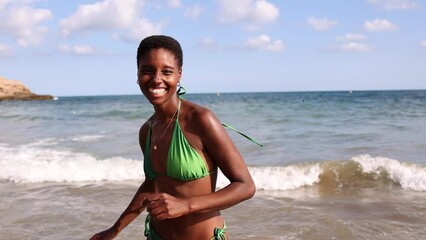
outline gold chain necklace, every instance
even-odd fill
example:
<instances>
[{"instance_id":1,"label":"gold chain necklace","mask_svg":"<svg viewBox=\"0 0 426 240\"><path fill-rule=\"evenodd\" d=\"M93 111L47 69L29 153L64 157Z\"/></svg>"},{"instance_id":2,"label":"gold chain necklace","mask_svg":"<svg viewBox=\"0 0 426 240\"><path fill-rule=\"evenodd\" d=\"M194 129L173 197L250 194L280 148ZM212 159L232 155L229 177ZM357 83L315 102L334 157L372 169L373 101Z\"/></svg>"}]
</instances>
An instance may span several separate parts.
<instances>
[{"instance_id":1,"label":"gold chain necklace","mask_svg":"<svg viewBox=\"0 0 426 240\"><path fill-rule=\"evenodd\" d=\"M153 149L156 150L158 149L158 146L157 146L165 134L167 130L171 124L176 115L177 115L179 108L178 108L170 120L166 128L158 140L158 141L155 140L153 124L151 124L152 131L153 133L152 135L154 144Z\"/></svg>"}]
</instances>

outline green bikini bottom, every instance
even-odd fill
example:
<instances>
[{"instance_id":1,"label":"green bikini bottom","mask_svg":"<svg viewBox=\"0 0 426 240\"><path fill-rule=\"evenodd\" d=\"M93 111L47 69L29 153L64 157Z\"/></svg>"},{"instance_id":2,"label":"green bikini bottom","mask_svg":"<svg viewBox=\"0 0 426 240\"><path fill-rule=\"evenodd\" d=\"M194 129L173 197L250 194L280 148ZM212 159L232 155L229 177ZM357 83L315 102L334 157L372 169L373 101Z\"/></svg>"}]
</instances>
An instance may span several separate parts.
<instances>
[{"instance_id":1,"label":"green bikini bottom","mask_svg":"<svg viewBox=\"0 0 426 240\"><path fill-rule=\"evenodd\" d=\"M145 238L146 236L148 240L161 240L161 239L155 232L151 227L151 218L150 214L148 214L145 220L145 228L144 232ZM225 234L226 232L226 225L225 222L223 228L218 228L217 226L214 230L214 236L209 240L226 240Z\"/></svg>"}]
</instances>

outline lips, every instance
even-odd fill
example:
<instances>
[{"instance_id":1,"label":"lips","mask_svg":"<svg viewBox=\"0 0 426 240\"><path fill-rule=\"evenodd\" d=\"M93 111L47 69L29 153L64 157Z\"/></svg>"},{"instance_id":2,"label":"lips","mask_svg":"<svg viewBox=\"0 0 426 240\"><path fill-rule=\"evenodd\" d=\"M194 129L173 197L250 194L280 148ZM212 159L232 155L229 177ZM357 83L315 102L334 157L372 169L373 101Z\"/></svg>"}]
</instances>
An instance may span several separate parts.
<instances>
[{"instance_id":1,"label":"lips","mask_svg":"<svg viewBox=\"0 0 426 240\"><path fill-rule=\"evenodd\" d=\"M160 97L162 96L166 93L166 89L164 88L150 88L148 89L152 96L155 97Z\"/></svg>"}]
</instances>

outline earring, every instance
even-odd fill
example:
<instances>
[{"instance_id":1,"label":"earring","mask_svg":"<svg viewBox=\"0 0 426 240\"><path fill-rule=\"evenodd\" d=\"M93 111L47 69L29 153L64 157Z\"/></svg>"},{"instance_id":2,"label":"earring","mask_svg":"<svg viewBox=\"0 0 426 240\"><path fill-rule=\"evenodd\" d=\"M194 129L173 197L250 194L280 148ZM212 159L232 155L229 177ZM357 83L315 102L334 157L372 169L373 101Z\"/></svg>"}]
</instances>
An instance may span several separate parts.
<instances>
[{"instance_id":1,"label":"earring","mask_svg":"<svg viewBox=\"0 0 426 240\"><path fill-rule=\"evenodd\" d=\"M186 89L179 83L181 82L178 82L177 94L178 96L182 95L186 93Z\"/></svg>"}]
</instances>

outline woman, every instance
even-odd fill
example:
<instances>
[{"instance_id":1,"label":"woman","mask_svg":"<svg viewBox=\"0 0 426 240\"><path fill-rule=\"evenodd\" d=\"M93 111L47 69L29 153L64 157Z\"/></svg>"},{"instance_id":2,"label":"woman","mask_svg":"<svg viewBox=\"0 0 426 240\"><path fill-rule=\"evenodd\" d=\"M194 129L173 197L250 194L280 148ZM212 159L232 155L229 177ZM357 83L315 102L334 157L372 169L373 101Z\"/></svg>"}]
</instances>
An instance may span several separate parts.
<instances>
[{"instance_id":1,"label":"woman","mask_svg":"<svg viewBox=\"0 0 426 240\"><path fill-rule=\"evenodd\" d=\"M149 239L227 239L226 225L220 211L252 197L255 192L255 186L245 163L226 131L212 112L205 108L183 99L178 96L182 74L183 54L179 43L173 38L161 35L147 37L140 43L137 55L138 83L141 90L144 95L154 107L155 112L142 126L139 133L140 146L144 154L144 169L146 178L138 190L127 208L112 227L95 235L91 239L112 239L140 214L143 210L147 209L148 213L145 226L145 235ZM218 167L231 182L225 188L215 191Z\"/></svg>"}]
</instances>

